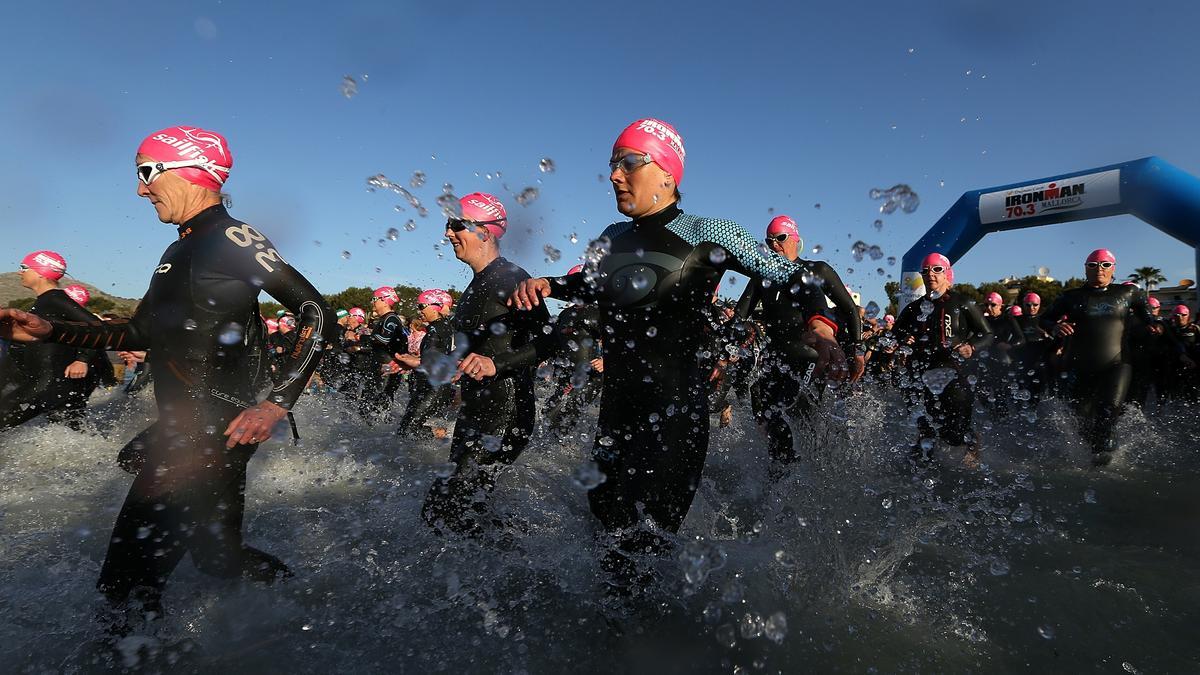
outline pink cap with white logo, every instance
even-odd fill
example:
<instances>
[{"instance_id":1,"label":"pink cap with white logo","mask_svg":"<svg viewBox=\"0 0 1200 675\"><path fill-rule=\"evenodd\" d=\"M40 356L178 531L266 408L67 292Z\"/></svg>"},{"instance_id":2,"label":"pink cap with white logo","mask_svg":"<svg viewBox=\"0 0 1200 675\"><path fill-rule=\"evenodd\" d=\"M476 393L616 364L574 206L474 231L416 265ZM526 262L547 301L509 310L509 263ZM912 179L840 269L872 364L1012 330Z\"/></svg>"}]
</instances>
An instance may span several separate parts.
<instances>
[{"instance_id":1,"label":"pink cap with white logo","mask_svg":"<svg viewBox=\"0 0 1200 675\"><path fill-rule=\"evenodd\" d=\"M650 155L651 159L674 178L676 185L681 184L683 175L686 154L681 136L670 124L656 119L646 118L637 121L626 127L613 144L613 150L623 147Z\"/></svg>"},{"instance_id":2,"label":"pink cap with white logo","mask_svg":"<svg viewBox=\"0 0 1200 675\"><path fill-rule=\"evenodd\" d=\"M498 198L487 193L476 192L467 195L459 199L463 219L478 222L487 222L485 226L498 241L507 231L507 217L505 208Z\"/></svg>"},{"instance_id":3,"label":"pink cap with white logo","mask_svg":"<svg viewBox=\"0 0 1200 675\"><path fill-rule=\"evenodd\" d=\"M349 315L365 319L366 315L365 311L361 308L357 307L354 307L349 310Z\"/></svg>"},{"instance_id":4,"label":"pink cap with white logo","mask_svg":"<svg viewBox=\"0 0 1200 675\"><path fill-rule=\"evenodd\" d=\"M397 293L393 287L384 286L374 290L373 295L374 299L383 301L390 305L394 304L400 300Z\"/></svg>"},{"instance_id":5,"label":"pink cap with white logo","mask_svg":"<svg viewBox=\"0 0 1200 675\"><path fill-rule=\"evenodd\" d=\"M90 299L90 293L86 288L78 284L73 284L63 288L63 291L74 301L81 306L85 306Z\"/></svg>"},{"instance_id":6,"label":"pink cap with white logo","mask_svg":"<svg viewBox=\"0 0 1200 675\"><path fill-rule=\"evenodd\" d=\"M31 252L22 259L21 265L35 272L44 278L51 281L57 281L65 275L67 268L67 264L64 258L58 253L47 250Z\"/></svg>"},{"instance_id":7,"label":"pink cap with white logo","mask_svg":"<svg viewBox=\"0 0 1200 675\"><path fill-rule=\"evenodd\" d=\"M175 173L181 178L208 190L219 192L223 184L227 180L233 161L226 139L219 133L190 126L177 126L161 130L148 136L137 149L137 153L161 162L195 161L197 166L174 169Z\"/></svg>"},{"instance_id":8,"label":"pink cap with white logo","mask_svg":"<svg viewBox=\"0 0 1200 675\"><path fill-rule=\"evenodd\" d=\"M1004 305L1002 296L996 292L992 292L987 295L986 300L987 303L992 303L1000 305Z\"/></svg>"},{"instance_id":9,"label":"pink cap with white logo","mask_svg":"<svg viewBox=\"0 0 1200 675\"><path fill-rule=\"evenodd\" d=\"M421 305L436 306L442 309L447 309L452 306L453 300L449 293L440 289L426 289L417 297L417 303Z\"/></svg>"},{"instance_id":10,"label":"pink cap with white logo","mask_svg":"<svg viewBox=\"0 0 1200 675\"><path fill-rule=\"evenodd\" d=\"M796 222L791 217L784 215L775 217L771 220L767 228L766 235L771 236L785 233L792 237L799 239L799 234Z\"/></svg>"}]
</instances>

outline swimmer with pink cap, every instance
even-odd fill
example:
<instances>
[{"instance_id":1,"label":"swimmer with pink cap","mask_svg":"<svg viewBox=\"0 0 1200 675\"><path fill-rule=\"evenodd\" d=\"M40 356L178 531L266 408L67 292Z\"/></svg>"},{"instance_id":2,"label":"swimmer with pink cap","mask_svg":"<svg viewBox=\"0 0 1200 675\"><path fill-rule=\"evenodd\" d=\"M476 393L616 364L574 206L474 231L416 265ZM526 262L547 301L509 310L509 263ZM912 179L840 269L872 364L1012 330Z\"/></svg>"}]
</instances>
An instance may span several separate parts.
<instances>
[{"instance_id":1,"label":"swimmer with pink cap","mask_svg":"<svg viewBox=\"0 0 1200 675\"><path fill-rule=\"evenodd\" d=\"M1021 317L1024 313L1022 309L1019 305L1015 305L1009 308L1009 314L1014 317Z\"/></svg>"},{"instance_id":2,"label":"swimmer with pink cap","mask_svg":"<svg viewBox=\"0 0 1200 675\"><path fill-rule=\"evenodd\" d=\"M1156 298L1152 296L1148 298L1147 303L1152 310L1161 310L1161 301Z\"/></svg>"},{"instance_id":3,"label":"swimmer with pink cap","mask_svg":"<svg viewBox=\"0 0 1200 675\"><path fill-rule=\"evenodd\" d=\"M686 154L680 134L668 123L652 118L645 118L632 123L620 133L613 145L609 163L609 177L619 212L628 217L636 219L664 210L680 200L679 187L683 177Z\"/></svg>"},{"instance_id":4,"label":"swimmer with pink cap","mask_svg":"<svg viewBox=\"0 0 1200 675\"><path fill-rule=\"evenodd\" d=\"M136 153L144 159L138 163L138 178L144 185L151 186L165 171L172 171L185 181L209 191L219 192L229 175L233 162L226 139L219 133L191 126L175 126L155 132L142 141Z\"/></svg>"},{"instance_id":5,"label":"swimmer with pink cap","mask_svg":"<svg viewBox=\"0 0 1200 675\"><path fill-rule=\"evenodd\" d=\"M1109 249L1101 248L1093 251L1089 254L1085 262L1085 274L1089 286L1100 288L1107 286L1112 282L1115 271L1116 259L1114 254Z\"/></svg>"},{"instance_id":6,"label":"swimmer with pink cap","mask_svg":"<svg viewBox=\"0 0 1200 675\"><path fill-rule=\"evenodd\" d=\"M374 290L373 295L374 301L383 302L389 307L393 305L399 301L399 297L396 291L393 287L383 286Z\"/></svg>"},{"instance_id":7,"label":"swimmer with pink cap","mask_svg":"<svg viewBox=\"0 0 1200 675\"><path fill-rule=\"evenodd\" d=\"M448 310L452 307L453 299L449 293L440 289L427 289L418 294L417 301L418 306L431 306L440 309Z\"/></svg>"},{"instance_id":8,"label":"swimmer with pink cap","mask_svg":"<svg viewBox=\"0 0 1200 675\"><path fill-rule=\"evenodd\" d=\"M928 279L931 275L943 275L949 285L953 285L954 281L954 272L951 264L948 258L940 253L934 252L928 254L922 261L920 267L920 272L927 288L929 286Z\"/></svg>"}]
</instances>

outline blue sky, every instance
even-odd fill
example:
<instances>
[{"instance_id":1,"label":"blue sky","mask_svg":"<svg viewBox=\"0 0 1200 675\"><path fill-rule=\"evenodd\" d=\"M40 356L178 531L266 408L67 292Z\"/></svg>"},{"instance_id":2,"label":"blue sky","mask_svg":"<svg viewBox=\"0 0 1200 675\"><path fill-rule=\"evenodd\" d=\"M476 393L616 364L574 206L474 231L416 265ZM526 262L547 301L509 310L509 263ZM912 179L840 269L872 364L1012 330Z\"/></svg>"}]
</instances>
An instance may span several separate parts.
<instances>
[{"instance_id":1,"label":"blue sky","mask_svg":"<svg viewBox=\"0 0 1200 675\"><path fill-rule=\"evenodd\" d=\"M505 199L512 221L504 252L534 274L561 273L606 224L618 218L607 183L600 180L615 135L636 117L659 116L679 128L688 151L683 207L693 213L736 219L757 235L773 213L795 216L803 233L866 299L883 300L882 283L900 267L852 262L849 245L859 238L898 258L965 191L1154 155L1200 174L1199 91L1190 84L1200 48L1193 35L1200 13L1196 3L1008 2L822 3L809 7L759 3L454 3L354 2L21 3L6 9L0 120L7 132L0 172L0 243L13 261L37 247L66 254L73 274L119 295L140 296L172 232L135 193L133 151L145 134L173 124L194 124L225 133L236 160L231 180L234 214L271 235L281 253L325 291L399 281L425 286L466 286L469 270L433 249L442 235L434 199L448 181L459 194L482 189ZM1117 251L1122 276L1141 264L1161 267L1171 281L1195 276L1192 250L1126 216L990 236L955 266L960 280L984 281L1048 266L1056 278L1080 274L1084 255L1101 244ZM428 218L394 210L398 196L367 192L365 178L379 172L404 183L416 169L429 175L418 196L433 207ZM918 212L885 216L882 232L871 227L879 214L868 190L908 182L922 197ZM359 94L347 100L338 89L347 73L359 79ZM511 197L531 185L541 197L525 208ZM544 262L545 243L564 252L558 264ZM378 243L390 226L402 229L398 240ZM558 166L550 175L537 170L543 156ZM737 282L722 287L727 296L741 293Z\"/></svg>"}]
</instances>

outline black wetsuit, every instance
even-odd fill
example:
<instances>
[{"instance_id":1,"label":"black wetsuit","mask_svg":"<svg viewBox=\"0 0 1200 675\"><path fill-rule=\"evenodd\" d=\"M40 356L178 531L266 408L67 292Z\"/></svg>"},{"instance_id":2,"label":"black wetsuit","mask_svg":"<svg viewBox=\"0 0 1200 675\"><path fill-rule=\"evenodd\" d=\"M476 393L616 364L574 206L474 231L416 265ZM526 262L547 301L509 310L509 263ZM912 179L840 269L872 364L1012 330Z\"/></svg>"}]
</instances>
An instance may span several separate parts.
<instances>
[{"instance_id":1,"label":"black wetsuit","mask_svg":"<svg viewBox=\"0 0 1200 675\"><path fill-rule=\"evenodd\" d=\"M362 362L367 369L360 374L364 379L362 393L359 400L359 412L369 420L389 409L391 402L390 396L395 390L388 390L388 376L381 369L393 360L393 354L407 349L400 349L398 345L404 336L401 320L395 312L390 311L378 317L372 324L365 347L369 350L369 358L364 357Z\"/></svg>"},{"instance_id":2,"label":"black wetsuit","mask_svg":"<svg viewBox=\"0 0 1200 675\"><path fill-rule=\"evenodd\" d=\"M1042 394L1048 387L1053 378L1048 357L1055 344L1054 338L1041 326L1041 316L1026 313L1016 319L1018 325L1021 329L1024 343L1021 347L1015 350L1014 359L1019 365L1019 382L1031 395L1030 404L1035 407Z\"/></svg>"},{"instance_id":3,"label":"black wetsuit","mask_svg":"<svg viewBox=\"0 0 1200 675\"><path fill-rule=\"evenodd\" d=\"M1176 321L1172 320L1167 326L1167 348L1163 350L1161 368L1163 375L1162 380L1170 396L1191 403L1200 402L1200 326L1193 321L1182 327ZM1181 360L1185 355L1195 364L1189 367Z\"/></svg>"},{"instance_id":4,"label":"black wetsuit","mask_svg":"<svg viewBox=\"0 0 1200 675\"><path fill-rule=\"evenodd\" d=\"M801 267L764 249L744 228L733 222L684 214L673 204L640 220L610 225L601 236L609 251L579 273L549 280L552 297L599 304L605 351L605 370L594 459L607 478L588 493L591 509L608 531L621 534L621 549L639 551L662 542L630 531L644 516L666 531L678 531L689 509L700 480L707 455L709 431L707 378L701 366L707 346L705 329L711 297L724 272L730 270L782 284L800 284Z\"/></svg>"},{"instance_id":5,"label":"black wetsuit","mask_svg":"<svg viewBox=\"0 0 1200 675\"><path fill-rule=\"evenodd\" d=\"M1079 419L1080 433L1095 453L1105 453L1115 449L1114 428L1127 395L1132 371L1123 354L1128 322L1135 316L1148 325L1154 323L1144 291L1131 285L1110 284L1103 287L1086 286L1064 291L1055 301L1052 307L1042 315L1041 324L1048 331L1053 331L1057 322L1064 319L1074 325L1074 333L1066 339L1064 358L1067 397L1072 401ZM1095 458L1098 463L1106 463L1107 455Z\"/></svg>"},{"instance_id":6,"label":"black wetsuit","mask_svg":"<svg viewBox=\"0 0 1200 675\"><path fill-rule=\"evenodd\" d=\"M1166 383L1168 368L1175 365L1177 358L1172 347L1171 328L1166 320L1159 316L1152 325L1137 321L1128 327L1126 338L1125 353L1131 368L1131 377L1127 402L1141 407L1147 403L1151 389L1155 389L1157 399L1161 402L1168 394L1169 385ZM1152 326L1162 326L1163 332L1152 331Z\"/></svg>"},{"instance_id":7,"label":"black wetsuit","mask_svg":"<svg viewBox=\"0 0 1200 675\"><path fill-rule=\"evenodd\" d=\"M512 464L527 445L535 423L534 368L553 351L553 339L549 332L549 317L544 303L527 312L507 307L507 299L521 282L530 277L523 269L499 256L476 274L455 305L452 323L455 333L465 337L463 355L476 354L492 358L497 375L477 381L464 374L460 381L462 403L456 423L449 459L457 466L451 477L436 479L422 509L423 518L434 527L441 525L458 532L478 532L482 525L479 516L488 510L482 496L494 489L496 475L492 466Z\"/></svg>"},{"instance_id":8,"label":"black wetsuit","mask_svg":"<svg viewBox=\"0 0 1200 675\"><path fill-rule=\"evenodd\" d=\"M972 426L973 393L964 370L964 359L955 350L966 342L978 352L989 347L993 339L990 330L979 309L972 301L950 290L935 299L927 295L913 301L902 310L895 323L895 333L902 346L912 342L909 363L911 377L903 384L910 406L924 402L924 413L918 420L919 437L924 441L939 437L950 445L976 448L978 440ZM917 447L913 451L924 455L928 448Z\"/></svg>"},{"instance_id":9,"label":"black wetsuit","mask_svg":"<svg viewBox=\"0 0 1200 675\"><path fill-rule=\"evenodd\" d=\"M428 324L420 345L420 355L422 366L410 373L409 398L404 415L395 433L402 436L410 436L423 427L431 416L443 414L452 401L455 388L451 383L440 383L436 386L431 383L426 371L434 367L438 360L451 357L455 349L454 328L448 319L440 318Z\"/></svg>"},{"instance_id":10,"label":"black wetsuit","mask_svg":"<svg viewBox=\"0 0 1200 675\"><path fill-rule=\"evenodd\" d=\"M983 316L993 334L993 343L979 359L975 359L979 380L977 388L981 398L987 401L995 409L1000 412L1007 410L1017 394L1017 373L1014 355L1024 344L1024 333L1014 317L1003 311L996 317L984 312Z\"/></svg>"},{"instance_id":11,"label":"black wetsuit","mask_svg":"<svg viewBox=\"0 0 1200 675\"><path fill-rule=\"evenodd\" d=\"M603 374L592 368L591 361L602 357L599 309L593 305L572 305L562 310L555 322L553 335L556 339L556 361L557 379L554 393L548 398L544 407L544 424L551 433L561 435L571 430L580 415L598 396L602 386Z\"/></svg>"},{"instance_id":12,"label":"black wetsuit","mask_svg":"<svg viewBox=\"0 0 1200 675\"><path fill-rule=\"evenodd\" d=\"M112 602L123 601L135 587L148 587L156 596L186 552L201 571L218 576L269 580L288 573L284 563L242 543L246 466L258 444L225 447L225 429L240 412L255 403L259 384L269 385L268 400L287 409L293 405L322 356L321 343L335 338L335 317L315 288L276 253L269 240L216 205L201 212L179 227L179 240L167 247L134 316L126 321L53 322L52 340L73 346L112 350L146 350L154 373L158 420L122 450L124 465L137 473L116 523L98 585ZM259 379L267 364L257 299L261 289L299 316L298 341L270 382Z\"/></svg>"},{"instance_id":13,"label":"black wetsuit","mask_svg":"<svg viewBox=\"0 0 1200 675\"><path fill-rule=\"evenodd\" d=\"M828 324L835 325L848 357L853 357L861 339L862 326L857 307L838 274L824 261L797 260L804 283L791 287L755 279L750 282L737 303L736 317L748 319L758 304L762 304L761 318L767 338L762 376L754 383L751 394L752 406L759 423L765 428L772 465L771 472L773 479L781 476L785 465L795 460L795 449L789 418L810 431L814 422L812 418L824 389L824 381L813 377L818 356L816 350L800 341L799 336L807 330L810 321L819 317ZM827 298L834 302L834 311L829 311Z\"/></svg>"},{"instance_id":14,"label":"black wetsuit","mask_svg":"<svg viewBox=\"0 0 1200 675\"><path fill-rule=\"evenodd\" d=\"M81 411L94 384L89 385L88 380L94 376L91 363L97 350L79 348L68 345L48 343L18 344L12 344L0 381L0 431L21 424L43 413L63 414ZM60 289L50 289L37 297L30 312L44 319L54 321L89 321L97 319ZM72 379L66 377L65 372L68 366L77 360L90 364L88 378Z\"/></svg>"}]
</instances>

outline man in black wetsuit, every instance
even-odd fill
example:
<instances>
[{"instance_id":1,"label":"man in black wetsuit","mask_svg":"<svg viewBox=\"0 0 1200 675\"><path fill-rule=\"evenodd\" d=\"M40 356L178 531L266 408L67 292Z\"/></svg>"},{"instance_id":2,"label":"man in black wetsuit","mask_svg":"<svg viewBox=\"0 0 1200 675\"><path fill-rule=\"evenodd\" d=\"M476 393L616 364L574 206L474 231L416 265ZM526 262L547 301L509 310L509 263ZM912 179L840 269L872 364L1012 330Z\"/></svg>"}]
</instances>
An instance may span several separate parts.
<instances>
[{"instance_id":1,"label":"man in black wetsuit","mask_svg":"<svg viewBox=\"0 0 1200 675\"><path fill-rule=\"evenodd\" d=\"M388 375L400 379L398 375L392 374L390 368L395 352L402 351L401 344L405 338L404 328L398 315L393 309L399 298L393 287L382 286L373 292L372 309L376 319L371 325L366 345L370 359L364 359L366 370L360 374L364 379L363 390L359 400L359 412L367 422L390 409L392 389L388 387Z\"/></svg>"},{"instance_id":2,"label":"man in black wetsuit","mask_svg":"<svg viewBox=\"0 0 1200 675\"><path fill-rule=\"evenodd\" d=\"M448 317L453 306L453 300L449 293L440 289L425 289L417 296L417 305L419 316L426 324L426 333L420 344L420 355L400 354L397 359L400 364L412 370L410 375L409 400L403 417L395 433L403 437L410 437L423 427L431 417L442 414L451 403L455 388L449 381L452 373L446 360L455 358L455 330Z\"/></svg>"},{"instance_id":3,"label":"man in black wetsuit","mask_svg":"<svg viewBox=\"0 0 1200 675\"><path fill-rule=\"evenodd\" d=\"M0 373L0 430L19 425L44 413L53 413L55 417L82 409L86 404L87 379L90 373L88 362L94 355L93 351L62 344L13 344ZM29 312L46 320L88 321L95 318L58 287L58 282L67 271L66 259L52 251L36 251L25 256L20 265L21 284L35 293L36 299Z\"/></svg>"},{"instance_id":4,"label":"man in black wetsuit","mask_svg":"<svg viewBox=\"0 0 1200 675\"><path fill-rule=\"evenodd\" d=\"M979 392L982 398L998 411L1002 412L1007 410L1015 394L1016 384L1016 369L1014 365L1014 355L1024 344L1024 333L1019 325L1015 316L1005 310L1003 297L998 292L992 292L985 298L983 316L993 334L993 343L986 352L986 357L978 360L979 370Z\"/></svg>"},{"instance_id":5,"label":"man in black wetsuit","mask_svg":"<svg viewBox=\"0 0 1200 675\"><path fill-rule=\"evenodd\" d=\"M291 574L281 561L243 543L242 526L247 462L295 402L320 359L322 343L335 338L335 318L315 288L282 258L264 234L228 214L218 194L232 164L226 140L217 133L191 127L174 127L149 136L137 150L138 195L151 201L161 222L178 225L178 240L169 246L151 276L150 285L134 316L127 321L46 321L22 312L0 309L0 335L22 341L38 339L75 346L111 350L147 349L154 371L158 421L134 439L123 454L136 476L116 522L97 586L114 605L122 605L136 589L149 610L160 613L159 600L167 578L187 552L199 570L215 576L269 581ZM257 299L263 290L299 316L298 342L269 386L268 399L256 404L266 357Z\"/></svg>"},{"instance_id":6,"label":"man in black wetsuit","mask_svg":"<svg viewBox=\"0 0 1200 675\"><path fill-rule=\"evenodd\" d=\"M523 269L500 256L499 240L508 227L504 206L491 194L473 193L460 199L461 217L450 217L445 230L456 257L473 269L473 279L459 298L452 320L455 332L463 335L466 343L459 347L465 356L459 364L462 402L450 451L450 461L457 465L453 475L435 480L425 501L421 515L436 529L442 526L460 533L480 533L487 518L486 496L494 489L498 467L513 463L529 442L535 419L534 369L552 350L552 338L545 329L550 319L544 306L528 311L510 309L506 303L513 290L529 276Z\"/></svg>"},{"instance_id":7,"label":"man in black wetsuit","mask_svg":"<svg viewBox=\"0 0 1200 675\"><path fill-rule=\"evenodd\" d=\"M800 266L761 248L756 238L735 222L689 215L678 209L678 185L683 173L684 153L681 138L669 124L647 118L630 125L615 142L610 160L610 178L619 211L631 220L610 225L590 249L583 272L554 279L534 278L523 284L512 300L519 307L537 307L544 297L599 304L605 347L605 371L594 459L606 479L587 493L591 509L607 531L617 536L620 551L611 551L605 566L624 577L631 571L623 552L662 550L663 541L653 530L678 531L690 507L705 464L709 434L707 381L711 373L700 366L707 348L705 326L710 299L724 272L732 270L753 277L764 277L787 288L808 283ZM817 342L831 359L844 358L833 341Z\"/></svg>"},{"instance_id":8,"label":"man in black wetsuit","mask_svg":"<svg viewBox=\"0 0 1200 675\"><path fill-rule=\"evenodd\" d=\"M991 345L992 335L978 308L972 301L952 291L953 270L948 259L936 252L924 257L921 267L922 279L926 293L903 308L896 322L895 331L898 341L912 351L909 360L910 376L904 384L910 405L924 404L924 412L918 420L918 443L913 449L914 459L926 458L937 437L952 446L966 446L963 463L971 468L979 465L980 438L972 426L974 394L963 368L965 361Z\"/></svg>"},{"instance_id":9,"label":"man in black wetsuit","mask_svg":"<svg viewBox=\"0 0 1200 675\"><path fill-rule=\"evenodd\" d=\"M1167 394L1164 385L1164 367L1170 359L1171 350L1169 334L1171 327L1165 316L1161 316L1161 302L1152 297L1147 297L1147 305L1155 323L1165 327L1163 331L1154 331L1152 325L1137 321L1130 327L1126 338L1129 362L1131 367L1131 378L1127 403L1141 407L1146 405L1152 386L1156 391L1156 398L1160 404Z\"/></svg>"},{"instance_id":10,"label":"man in black wetsuit","mask_svg":"<svg viewBox=\"0 0 1200 675\"><path fill-rule=\"evenodd\" d=\"M858 308L838 274L825 262L799 259L801 239L794 219L780 215L771 220L766 231L766 241L771 250L804 269L805 284L795 289L757 279L750 281L737 304L736 317L747 320L761 302L761 319L767 338L762 374L752 387L751 400L755 416L766 435L771 462L770 476L776 480L783 476L787 466L795 460L795 444L789 419L805 431L811 433L815 422L812 417L824 392L824 376L815 370L819 357L815 349L795 338L808 331L821 332L828 340L840 333L846 353L854 355L852 379L858 379L864 367L864 356L857 353L863 331ZM829 312L827 300L833 302L834 310Z\"/></svg>"},{"instance_id":11,"label":"man in black wetsuit","mask_svg":"<svg viewBox=\"0 0 1200 675\"><path fill-rule=\"evenodd\" d=\"M1098 249L1089 255L1085 264L1086 284L1082 287L1064 291L1041 319L1042 328L1066 339L1064 358L1066 394L1075 409L1081 435L1093 450L1093 464L1100 466L1108 464L1117 446L1114 429L1122 410L1130 382L1131 369L1123 354L1128 321L1136 315L1153 331L1163 331L1151 317L1145 293L1135 286L1112 283L1116 261L1115 257L1108 249Z\"/></svg>"},{"instance_id":12,"label":"man in black wetsuit","mask_svg":"<svg viewBox=\"0 0 1200 675\"><path fill-rule=\"evenodd\" d=\"M1168 328L1170 346L1164 355L1162 367L1166 375L1163 379L1170 383L1166 386L1171 396L1191 405L1200 401L1200 335L1200 326L1191 320L1191 310L1183 303L1173 308L1171 321Z\"/></svg>"}]
</instances>

